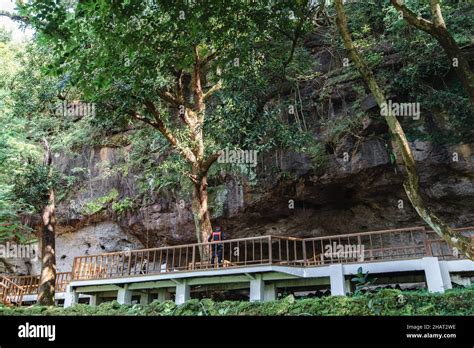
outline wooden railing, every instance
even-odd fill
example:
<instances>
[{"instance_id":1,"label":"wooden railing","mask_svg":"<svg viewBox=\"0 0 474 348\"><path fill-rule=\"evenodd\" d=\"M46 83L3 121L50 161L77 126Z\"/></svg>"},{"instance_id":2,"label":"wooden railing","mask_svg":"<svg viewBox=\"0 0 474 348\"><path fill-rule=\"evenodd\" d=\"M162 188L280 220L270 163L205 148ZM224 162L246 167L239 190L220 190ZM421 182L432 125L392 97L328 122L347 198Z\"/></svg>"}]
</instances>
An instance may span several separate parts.
<instances>
[{"instance_id":1,"label":"wooden railing","mask_svg":"<svg viewBox=\"0 0 474 348\"><path fill-rule=\"evenodd\" d=\"M76 257L73 266L73 279L93 279L151 274L157 274L166 272L189 271L215 268L220 267L231 267L270 264L271 254L269 248L271 236L263 236L265 237L245 238L207 243L201 243L159 248L146 249ZM218 263L218 254L222 254L222 263ZM216 254L214 264L211 263L213 253Z\"/></svg>"},{"instance_id":2,"label":"wooden railing","mask_svg":"<svg viewBox=\"0 0 474 348\"><path fill-rule=\"evenodd\" d=\"M12 305L14 304L20 306L22 303L25 290L21 287L16 284L6 277L4 276L0 276L0 303L7 305Z\"/></svg>"},{"instance_id":3,"label":"wooden railing","mask_svg":"<svg viewBox=\"0 0 474 348\"><path fill-rule=\"evenodd\" d=\"M25 290L25 295L33 295L37 294L40 279L40 275L30 275L26 276L16 276L8 277L8 279ZM70 272L58 272L56 276L56 280L55 291L59 293L67 291L66 288L70 281L72 273Z\"/></svg>"},{"instance_id":4,"label":"wooden railing","mask_svg":"<svg viewBox=\"0 0 474 348\"><path fill-rule=\"evenodd\" d=\"M404 259L421 257L426 255L426 232L424 227L416 227L412 228L407 228L356 233L321 237L305 239L305 247L307 258L306 265L316 265L323 264L360 262Z\"/></svg>"},{"instance_id":5,"label":"wooden railing","mask_svg":"<svg viewBox=\"0 0 474 348\"><path fill-rule=\"evenodd\" d=\"M423 227L405 228L309 238L300 238L269 236L228 240L218 242L202 243L100 254L76 257L74 261L72 278L75 280L123 277L184 271L206 270L221 267L237 267L259 265L314 266L336 263L349 263L418 258L425 256L438 256L442 258L455 258L452 251L444 241L431 231L427 230ZM474 228L456 229L467 235L474 234ZM222 262L218 264L218 254L222 254ZM216 254L213 264L212 254Z\"/></svg>"},{"instance_id":6,"label":"wooden railing","mask_svg":"<svg viewBox=\"0 0 474 348\"><path fill-rule=\"evenodd\" d=\"M433 256L437 257L441 259L455 259L460 257L454 253L453 249L449 247L447 243L433 231L429 230L427 233L426 248L428 256ZM454 230L471 239L471 249L474 253L474 227L467 227L465 228L458 228Z\"/></svg>"}]
</instances>

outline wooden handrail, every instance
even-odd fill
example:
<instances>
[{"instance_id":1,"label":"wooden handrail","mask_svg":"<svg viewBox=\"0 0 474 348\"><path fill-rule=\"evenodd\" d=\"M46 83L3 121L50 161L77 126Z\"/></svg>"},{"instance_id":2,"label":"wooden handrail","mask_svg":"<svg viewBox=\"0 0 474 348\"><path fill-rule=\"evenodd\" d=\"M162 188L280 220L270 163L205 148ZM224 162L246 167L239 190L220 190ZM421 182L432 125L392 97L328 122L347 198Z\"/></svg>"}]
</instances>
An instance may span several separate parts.
<instances>
[{"instance_id":1,"label":"wooden handrail","mask_svg":"<svg viewBox=\"0 0 474 348\"><path fill-rule=\"evenodd\" d=\"M211 261L211 250L216 259L222 259L223 264L218 267L236 267L252 265L279 264L301 266L312 264L319 258L324 265L325 247L333 243L365 246L369 260L381 260L417 257L421 254L432 255L429 234L434 233L422 226L416 227L382 230L307 238L276 236L269 235L208 242L123 251L100 254L79 256L74 259L72 279L93 279L130 276L167 272L188 271L215 268ZM467 231L474 230L474 228L469 227L455 230ZM407 248L407 253L402 255L396 252ZM405 244L393 246L400 241Z\"/></svg>"},{"instance_id":2,"label":"wooden handrail","mask_svg":"<svg viewBox=\"0 0 474 348\"><path fill-rule=\"evenodd\" d=\"M19 286L6 277L4 276L0 276L0 282L2 291L0 293L0 302L6 305L12 305L13 303L18 306L22 305L25 289Z\"/></svg>"},{"instance_id":3,"label":"wooden handrail","mask_svg":"<svg viewBox=\"0 0 474 348\"><path fill-rule=\"evenodd\" d=\"M405 228L389 230L385 230L371 231L355 233L345 234L327 236L315 237L305 238L306 241L317 240L324 240L329 239L344 238L353 237L364 236L380 234L394 233L399 232L419 231L421 232L426 231L424 227L415 227L411 228Z\"/></svg>"},{"instance_id":4,"label":"wooden handrail","mask_svg":"<svg viewBox=\"0 0 474 348\"><path fill-rule=\"evenodd\" d=\"M37 294L40 279L40 275L25 275L23 276L4 276L7 278L18 286L23 287L25 291L25 295L30 295ZM58 272L56 275L56 279L55 292L66 292L66 286L70 283L72 272Z\"/></svg>"}]
</instances>

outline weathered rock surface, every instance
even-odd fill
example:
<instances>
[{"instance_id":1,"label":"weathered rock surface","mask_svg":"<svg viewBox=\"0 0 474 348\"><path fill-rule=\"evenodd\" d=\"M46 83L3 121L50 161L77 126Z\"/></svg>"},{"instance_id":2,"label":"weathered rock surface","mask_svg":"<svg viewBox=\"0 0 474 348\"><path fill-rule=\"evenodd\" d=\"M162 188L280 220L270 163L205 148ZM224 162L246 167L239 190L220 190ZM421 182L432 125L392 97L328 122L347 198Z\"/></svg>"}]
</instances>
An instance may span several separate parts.
<instances>
[{"instance_id":1,"label":"weathered rock surface","mask_svg":"<svg viewBox=\"0 0 474 348\"><path fill-rule=\"evenodd\" d=\"M123 250L127 250L143 248L144 246L136 237L122 230L120 226L114 223L105 222L95 224L82 228L75 232L64 233L58 236L56 241L57 259L57 268L58 272L63 272L70 271L74 257L84 255L90 255L110 252Z\"/></svg>"}]
</instances>

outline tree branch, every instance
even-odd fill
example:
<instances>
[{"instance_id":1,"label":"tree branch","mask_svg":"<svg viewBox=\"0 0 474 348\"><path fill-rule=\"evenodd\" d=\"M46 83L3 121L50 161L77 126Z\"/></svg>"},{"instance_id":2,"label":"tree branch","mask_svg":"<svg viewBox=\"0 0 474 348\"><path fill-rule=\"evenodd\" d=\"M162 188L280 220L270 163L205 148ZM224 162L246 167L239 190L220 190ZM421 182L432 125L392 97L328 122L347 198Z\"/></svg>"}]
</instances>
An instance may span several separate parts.
<instances>
[{"instance_id":1,"label":"tree branch","mask_svg":"<svg viewBox=\"0 0 474 348\"><path fill-rule=\"evenodd\" d=\"M220 154L220 152L218 152L213 154L208 158L208 159L203 162L201 166L201 175L206 175L213 163L219 158Z\"/></svg>"},{"instance_id":2,"label":"tree branch","mask_svg":"<svg viewBox=\"0 0 474 348\"><path fill-rule=\"evenodd\" d=\"M194 48L195 60L193 72L193 83L195 98L195 108L197 112L202 111L203 107L204 107L203 100L203 94L201 80L201 72L200 68L201 66L201 62L197 45L196 45L192 48Z\"/></svg>"},{"instance_id":3,"label":"tree branch","mask_svg":"<svg viewBox=\"0 0 474 348\"><path fill-rule=\"evenodd\" d=\"M200 65L201 68L205 68L208 64L218 56L218 52L216 51L213 52L201 60Z\"/></svg>"},{"instance_id":4,"label":"tree branch","mask_svg":"<svg viewBox=\"0 0 474 348\"><path fill-rule=\"evenodd\" d=\"M158 128L158 125L154 122L152 120L148 119L145 117L139 114L135 111L131 111L130 110L129 115L135 119L145 123L155 128Z\"/></svg>"},{"instance_id":5,"label":"tree branch","mask_svg":"<svg viewBox=\"0 0 474 348\"><path fill-rule=\"evenodd\" d=\"M21 16L7 11L1 10L0 11L0 16L2 16L10 18L11 20L18 21L29 22L29 18L27 17Z\"/></svg>"},{"instance_id":6,"label":"tree branch","mask_svg":"<svg viewBox=\"0 0 474 348\"><path fill-rule=\"evenodd\" d=\"M434 26L432 22L425 19L417 15L412 11L405 6L401 0L391 0L392 5L395 7L398 12L401 12L406 21L417 28L431 34L435 33L434 32Z\"/></svg>"},{"instance_id":7,"label":"tree branch","mask_svg":"<svg viewBox=\"0 0 474 348\"><path fill-rule=\"evenodd\" d=\"M222 81L220 80L215 84L205 93L204 92L203 98L203 102L205 102L216 92L222 88Z\"/></svg>"},{"instance_id":8,"label":"tree branch","mask_svg":"<svg viewBox=\"0 0 474 348\"><path fill-rule=\"evenodd\" d=\"M144 104L146 108L155 118L155 122L151 122L144 117L136 118L145 122L151 125L160 131L165 138L167 139L171 146L179 152L187 162L194 165L197 161L195 156L190 149L182 145L178 140L172 133L165 124L161 116L161 114L156 108L153 102L149 100L145 100Z\"/></svg>"},{"instance_id":9,"label":"tree branch","mask_svg":"<svg viewBox=\"0 0 474 348\"><path fill-rule=\"evenodd\" d=\"M429 0L430 6L430 10L432 15L434 27L437 28L442 28L446 30L447 30L441 11L439 0Z\"/></svg>"},{"instance_id":10,"label":"tree branch","mask_svg":"<svg viewBox=\"0 0 474 348\"><path fill-rule=\"evenodd\" d=\"M174 106L178 106L182 104L181 103L178 98L174 96L171 92L162 90L159 90L157 93L160 98L164 101Z\"/></svg>"}]
</instances>

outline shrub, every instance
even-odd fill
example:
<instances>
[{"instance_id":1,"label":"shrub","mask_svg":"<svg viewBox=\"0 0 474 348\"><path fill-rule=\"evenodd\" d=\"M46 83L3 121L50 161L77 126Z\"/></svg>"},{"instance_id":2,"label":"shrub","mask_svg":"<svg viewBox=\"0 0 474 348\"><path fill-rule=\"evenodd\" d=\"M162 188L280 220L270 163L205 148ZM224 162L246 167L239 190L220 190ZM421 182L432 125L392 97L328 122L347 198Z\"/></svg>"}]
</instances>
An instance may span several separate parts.
<instances>
[{"instance_id":1,"label":"shrub","mask_svg":"<svg viewBox=\"0 0 474 348\"><path fill-rule=\"evenodd\" d=\"M260 303L244 301L240 302L233 301L215 302L209 299L198 300L193 299L180 306L171 301L160 302L155 301L148 305L121 305L116 301L105 303L95 307L79 304L69 308L35 306L25 307L7 307L0 305L0 315L58 315L81 316L93 315L104 316L255 316L300 316L307 315L322 316L329 315L333 316L380 315L386 316L403 315L474 315L474 288L450 290L443 294L435 294L424 291L405 291L386 289L374 293L360 294L346 297L338 296L315 298L296 299L291 295L279 300Z\"/></svg>"}]
</instances>

